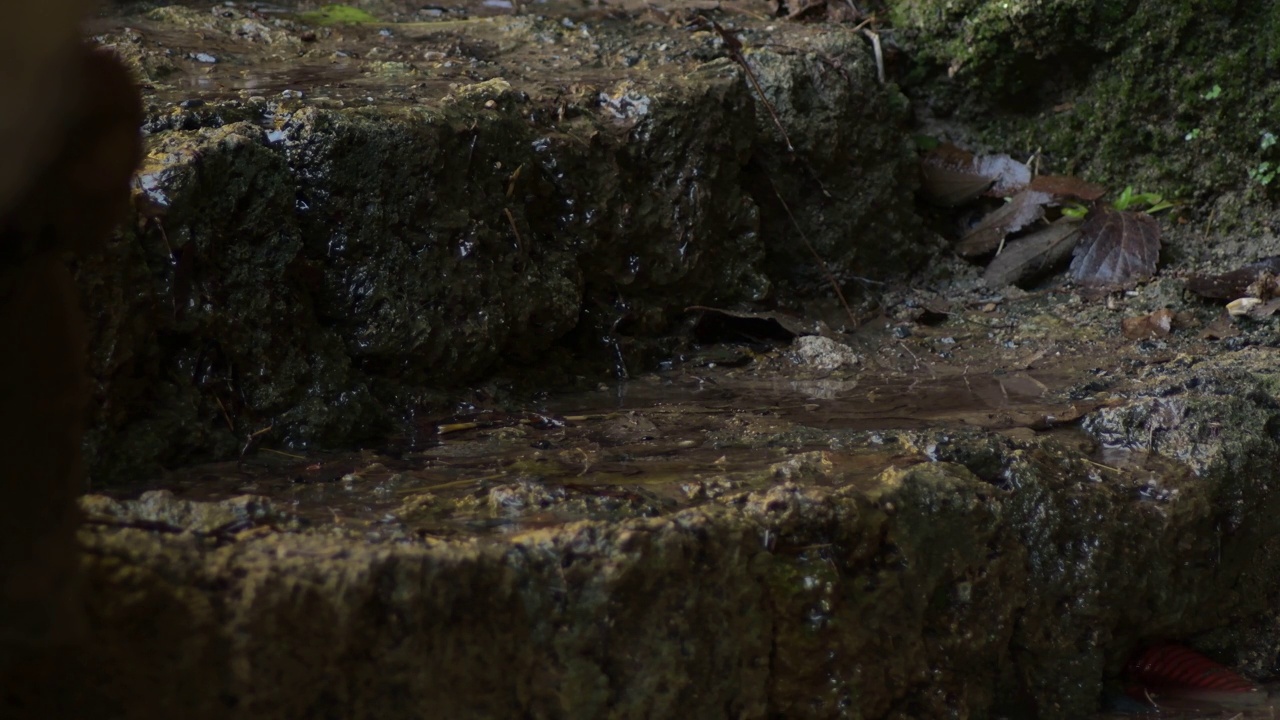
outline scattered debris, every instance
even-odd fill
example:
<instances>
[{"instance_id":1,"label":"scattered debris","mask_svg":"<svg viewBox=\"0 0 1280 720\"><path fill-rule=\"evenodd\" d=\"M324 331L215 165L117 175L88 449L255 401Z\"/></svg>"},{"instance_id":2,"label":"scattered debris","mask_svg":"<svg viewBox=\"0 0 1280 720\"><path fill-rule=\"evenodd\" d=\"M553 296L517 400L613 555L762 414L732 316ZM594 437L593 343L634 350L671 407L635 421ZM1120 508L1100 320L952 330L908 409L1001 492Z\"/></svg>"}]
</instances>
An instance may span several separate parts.
<instances>
[{"instance_id":1,"label":"scattered debris","mask_svg":"<svg viewBox=\"0 0 1280 720\"><path fill-rule=\"evenodd\" d=\"M1159 257L1161 231L1150 213L1173 206L1155 193L1136 193L1128 186L1110 206L1100 201L1107 189L1070 175L1034 175L1030 167L1005 155L978 156L954 145L942 142L921 155L922 194L938 206L955 207L985 196L1006 198L1008 202L985 216L954 245L957 254L969 258L997 253L983 277L990 286L1002 286L1034 279L1064 261L1073 252L1072 278L1082 285L1098 287L1125 286L1154 275ZM917 139L922 148L935 141L931 138ZM1145 213L1130 209L1146 206ZM1020 241L1014 236L1029 233Z\"/></svg>"},{"instance_id":2,"label":"scattered debris","mask_svg":"<svg viewBox=\"0 0 1280 720\"><path fill-rule=\"evenodd\" d=\"M1256 297L1243 297L1232 301L1226 305L1227 314L1233 317L1249 317L1255 319L1263 319L1273 316L1280 308L1280 298L1274 298L1266 300Z\"/></svg>"},{"instance_id":3,"label":"scattered debris","mask_svg":"<svg viewBox=\"0 0 1280 720\"><path fill-rule=\"evenodd\" d=\"M1125 318L1121 321L1122 332L1125 337L1134 340L1163 337L1168 336L1173 328L1174 320L1174 312L1170 309L1164 308L1149 314L1137 317Z\"/></svg>"}]
</instances>

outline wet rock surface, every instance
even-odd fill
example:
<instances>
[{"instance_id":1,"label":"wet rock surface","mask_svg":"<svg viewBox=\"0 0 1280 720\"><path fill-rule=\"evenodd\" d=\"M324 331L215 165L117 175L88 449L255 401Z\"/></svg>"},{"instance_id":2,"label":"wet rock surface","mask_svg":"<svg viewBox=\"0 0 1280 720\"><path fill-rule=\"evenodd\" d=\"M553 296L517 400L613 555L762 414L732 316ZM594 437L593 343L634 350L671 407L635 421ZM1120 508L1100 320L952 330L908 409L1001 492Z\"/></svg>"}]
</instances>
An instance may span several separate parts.
<instances>
[{"instance_id":1,"label":"wet rock surface","mask_svg":"<svg viewBox=\"0 0 1280 720\"><path fill-rule=\"evenodd\" d=\"M191 468L167 477L165 490L85 498L87 566L108 598L129 587L143 605L107 600L93 607L98 646L69 663L137 668L138 675L58 693L77 702L112 703L149 684L161 659L176 684L151 700L194 717L215 716L231 707L256 716L309 714L324 706L342 717L489 716L525 713L556 716L935 717L959 708L1011 717L1080 717L1093 709L1132 648L1150 638L1189 637L1265 611L1276 567L1273 478L1277 413L1268 350L1248 350L1214 359L1182 355L1145 361L1134 343L1072 343L1030 364L1019 349L974 350L1002 366L950 374L942 362L915 366L929 339L877 346L870 335L861 347L867 364L805 378L804 362L784 347L746 368L689 366L591 393L554 398L521 413L495 411L423 422L423 436L392 451L296 456L261 451L240 463ZM1129 372L1111 374L1081 359L1080 349L1104 347L1129 362ZM199 689L175 681L190 673L205 678ZM178 666L167 648L190 647Z\"/></svg>"},{"instance_id":2,"label":"wet rock surface","mask_svg":"<svg viewBox=\"0 0 1280 720\"><path fill-rule=\"evenodd\" d=\"M130 62L148 90L148 160L138 179L138 220L82 278L97 328L93 368L99 389L90 444L94 479L102 484L190 461L231 457L250 434L270 428L263 440L295 448L341 446L387 433L399 415L434 392L512 366L543 365L596 376L655 359L654 337L676 328L689 305L764 299L778 287L820 284L799 233L839 272L878 276L900 272L925 258L931 246L909 207L916 176L903 97L880 83L866 39L841 27L747 24L747 56L778 122L713 32L694 32L664 16L579 12L319 27L288 13L195 4L134 11L98 22L96 38Z\"/></svg>"},{"instance_id":3,"label":"wet rock surface","mask_svg":"<svg viewBox=\"0 0 1280 720\"><path fill-rule=\"evenodd\" d=\"M907 287L873 285L931 252L909 199L915 183L906 104L878 82L869 38L846 28L734 17L748 57L797 151L794 155L716 33L687 31L678 12L625 8L530 14L444 13L388 3L367 6L386 21L343 28L300 19L291 8L129 6L94 29L149 85L149 160L139 180L138 217L101 264L80 269L97 323L95 478L149 480L83 500L85 565L95 593L90 647L46 654L5 699L36 718L96 711L154 717L1083 717L1094 711L1131 651L1148 639L1189 638L1260 675L1273 672L1277 552L1275 335L1270 320L1244 318L1207 333L1222 309L1191 297L1173 272L1125 293L983 287L977 268L941 255ZM822 281L801 234L843 282L875 288L857 327L819 302L805 308L829 324L778 322L784 332L728 322L732 342L686 350L645 340L717 305L815 289ZM588 391L513 400L479 393L457 411L398 416L454 383L575 358L572 373L592 374L647 355L667 368ZM1120 321L1167 307L1178 311L1169 335L1126 340ZM375 450L324 453L324 449L376 437ZM1192 217L1176 256L1195 258ZM222 462L145 473L199 458ZM932 28L929 12L901 24Z\"/></svg>"}]
</instances>

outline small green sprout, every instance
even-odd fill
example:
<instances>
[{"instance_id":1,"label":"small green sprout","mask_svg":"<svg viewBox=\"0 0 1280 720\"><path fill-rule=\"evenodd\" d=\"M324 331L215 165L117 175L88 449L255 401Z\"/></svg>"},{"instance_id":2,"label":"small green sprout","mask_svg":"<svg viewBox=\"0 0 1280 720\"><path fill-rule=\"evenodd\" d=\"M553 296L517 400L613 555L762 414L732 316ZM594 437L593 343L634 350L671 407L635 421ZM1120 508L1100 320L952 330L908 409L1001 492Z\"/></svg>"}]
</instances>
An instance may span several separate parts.
<instances>
[{"instance_id":1,"label":"small green sprout","mask_svg":"<svg viewBox=\"0 0 1280 720\"><path fill-rule=\"evenodd\" d=\"M1261 136L1260 147L1262 150L1266 150L1277 144L1277 136L1269 131L1264 131Z\"/></svg>"},{"instance_id":2,"label":"small green sprout","mask_svg":"<svg viewBox=\"0 0 1280 720\"><path fill-rule=\"evenodd\" d=\"M1195 128L1184 135L1184 140L1188 142L1195 140L1199 138L1201 134L1201 128Z\"/></svg>"},{"instance_id":3,"label":"small green sprout","mask_svg":"<svg viewBox=\"0 0 1280 720\"><path fill-rule=\"evenodd\" d=\"M1206 100L1214 100L1221 96L1222 92L1222 88L1216 83L1209 91L1203 93L1201 97Z\"/></svg>"},{"instance_id":4,"label":"small green sprout","mask_svg":"<svg viewBox=\"0 0 1280 720\"><path fill-rule=\"evenodd\" d=\"M1077 220L1083 220L1089 211L1089 207L1076 203L1065 206L1061 208L1061 214L1065 217L1071 218Z\"/></svg>"},{"instance_id":5,"label":"small green sprout","mask_svg":"<svg viewBox=\"0 0 1280 720\"><path fill-rule=\"evenodd\" d=\"M1153 214L1173 207L1173 204L1165 200L1162 195L1154 193L1134 193L1132 186L1128 186L1112 204L1116 210L1124 211L1140 205L1147 205L1146 213Z\"/></svg>"}]
</instances>

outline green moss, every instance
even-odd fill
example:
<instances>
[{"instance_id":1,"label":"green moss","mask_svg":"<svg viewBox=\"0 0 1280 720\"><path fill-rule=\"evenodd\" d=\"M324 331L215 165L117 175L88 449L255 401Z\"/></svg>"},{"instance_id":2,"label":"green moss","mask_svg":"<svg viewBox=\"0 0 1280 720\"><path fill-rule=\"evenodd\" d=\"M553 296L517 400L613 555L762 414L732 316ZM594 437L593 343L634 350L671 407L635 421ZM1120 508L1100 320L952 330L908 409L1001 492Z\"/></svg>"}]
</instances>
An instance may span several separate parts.
<instances>
[{"instance_id":1,"label":"green moss","mask_svg":"<svg viewBox=\"0 0 1280 720\"><path fill-rule=\"evenodd\" d=\"M305 22L316 25L358 24L379 22L377 18L362 9L350 6L338 4L331 4L313 11L300 13L299 18Z\"/></svg>"},{"instance_id":2,"label":"green moss","mask_svg":"<svg viewBox=\"0 0 1280 720\"><path fill-rule=\"evenodd\" d=\"M1051 171L1077 174L1113 187L1142 186L1199 206L1224 193L1242 191L1259 201L1274 190L1261 180L1280 160L1280 149L1262 147L1263 134L1280 132L1276 119L1280 90L1272 80L1280 68L1280 10L1269 4L1246 4L1222 0L1137 0L1024 2L1017 0L950 2L918 0L893 4L893 18L917 51L914 94L943 114L953 113L973 125L992 148L1029 155L1039 150Z\"/></svg>"}]
</instances>

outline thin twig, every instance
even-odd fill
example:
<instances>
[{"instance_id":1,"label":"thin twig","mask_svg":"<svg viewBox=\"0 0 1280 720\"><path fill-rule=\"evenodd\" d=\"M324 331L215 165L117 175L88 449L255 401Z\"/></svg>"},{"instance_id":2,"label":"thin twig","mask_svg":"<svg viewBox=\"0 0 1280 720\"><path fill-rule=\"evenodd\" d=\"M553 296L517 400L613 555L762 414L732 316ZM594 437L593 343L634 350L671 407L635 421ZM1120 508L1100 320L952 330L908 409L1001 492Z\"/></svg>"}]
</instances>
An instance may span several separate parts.
<instances>
[{"instance_id":1,"label":"thin twig","mask_svg":"<svg viewBox=\"0 0 1280 720\"><path fill-rule=\"evenodd\" d=\"M504 208L504 212L509 222L516 239L519 250L523 253L524 251L524 247L521 235L513 215L509 208Z\"/></svg>"},{"instance_id":2,"label":"thin twig","mask_svg":"<svg viewBox=\"0 0 1280 720\"><path fill-rule=\"evenodd\" d=\"M819 265L849 318L853 329L858 328L860 324L857 320L842 291L836 278L825 261L818 253L797 221L789 206L783 198L770 177L769 182L776 196L797 232L803 244Z\"/></svg>"},{"instance_id":3,"label":"thin twig","mask_svg":"<svg viewBox=\"0 0 1280 720\"><path fill-rule=\"evenodd\" d=\"M1122 472L1120 469L1101 463L1091 460L1087 458L1082 458L1083 461L1087 463L1095 466L1118 474Z\"/></svg>"},{"instance_id":4,"label":"thin twig","mask_svg":"<svg viewBox=\"0 0 1280 720\"><path fill-rule=\"evenodd\" d=\"M731 59L742 67L749 81L760 98L775 125L779 130L789 151L795 153L795 149L776 111L763 90L755 74L742 53L743 45L734 32L725 29L716 21L699 15L696 20L705 26L709 25L720 37Z\"/></svg>"},{"instance_id":5,"label":"thin twig","mask_svg":"<svg viewBox=\"0 0 1280 720\"><path fill-rule=\"evenodd\" d=\"M861 32L871 40L877 68L877 73L879 82L882 86L886 84L886 76L882 49L879 34L868 28L864 28Z\"/></svg>"},{"instance_id":6,"label":"thin twig","mask_svg":"<svg viewBox=\"0 0 1280 720\"><path fill-rule=\"evenodd\" d=\"M765 95L755 75L743 56L739 53L734 53L734 59L739 62L746 72L747 77L757 93L760 96L765 108L782 135L788 151L794 152L795 149L788 136L772 104Z\"/></svg>"},{"instance_id":7,"label":"thin twig","mask_svg":"<svg viewBox=\"0 0 1280 720\"><path fill-rule=\"evenodd\" d=\"M234 425L224 405L218 396L214 395L215 400L220 410L229 429L233 432L235 431Z\"/></svg>"}]
</instances>

